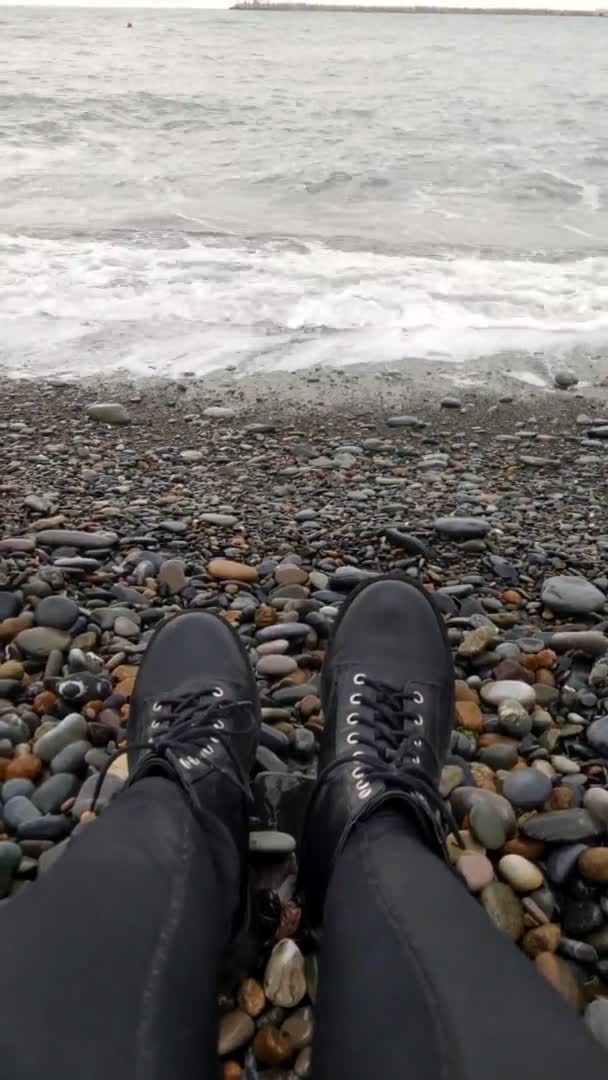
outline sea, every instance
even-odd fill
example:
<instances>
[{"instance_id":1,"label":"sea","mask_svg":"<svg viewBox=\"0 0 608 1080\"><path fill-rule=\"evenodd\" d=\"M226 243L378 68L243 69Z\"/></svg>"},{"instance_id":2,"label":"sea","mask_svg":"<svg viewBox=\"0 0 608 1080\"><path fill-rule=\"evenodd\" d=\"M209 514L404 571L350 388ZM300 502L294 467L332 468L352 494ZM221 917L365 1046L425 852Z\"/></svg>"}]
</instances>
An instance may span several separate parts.
<instances>
[{"instance_id":1,"label":"sea","mask_svg":"<svg viewBox=\"0 0 608 1080\"><path fill-rule=\"evenodd\" d=\"M12 8L0 8L0 374L19 377L178 376L231 368L238 374L381 362L409 366L437 359L462 372L510 353L551 359L608 351L608 18L474 14L386 14L365 12Z\"/></svg>"}]
</instances>

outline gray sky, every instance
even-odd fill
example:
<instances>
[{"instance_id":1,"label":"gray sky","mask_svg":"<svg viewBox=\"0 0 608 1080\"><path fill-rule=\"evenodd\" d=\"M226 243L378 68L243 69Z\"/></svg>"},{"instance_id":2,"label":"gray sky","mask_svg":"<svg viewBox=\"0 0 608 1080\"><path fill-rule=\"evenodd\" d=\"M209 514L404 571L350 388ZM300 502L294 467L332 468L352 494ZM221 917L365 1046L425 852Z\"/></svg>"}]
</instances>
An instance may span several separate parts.
<instances>
[{"instance_id":1,"label":"gray sky","mask_svg":"<svg viewBox=\"0 0 608 1080\"><path fill-rule=\"evenodd\" d=\"M103 7L116 7L125 12L148 7L165 8L169 9L179 7L207 9L231 7L233 0L179 0L175 3L165 0L96 0L92 3L81 0L45 0L23 0L18 4L13 0L0 0L0 8L18 6ZM594 2L589 0L528 0L436 0L440 5L453 7L476 6L487 8L498 7L520 7L544 9L548 7L562 7L574 10L586 11L608 6L608 0ZM417 3L431 4L435 0L378 0L378 4L389 3L402 4ZM356 3L358 0L330 0L330 2ZM374 4L374 0L361 0L370 7ZM323 0L314 0L314 2L323 2Z\"/></svg>"}]
</instances>

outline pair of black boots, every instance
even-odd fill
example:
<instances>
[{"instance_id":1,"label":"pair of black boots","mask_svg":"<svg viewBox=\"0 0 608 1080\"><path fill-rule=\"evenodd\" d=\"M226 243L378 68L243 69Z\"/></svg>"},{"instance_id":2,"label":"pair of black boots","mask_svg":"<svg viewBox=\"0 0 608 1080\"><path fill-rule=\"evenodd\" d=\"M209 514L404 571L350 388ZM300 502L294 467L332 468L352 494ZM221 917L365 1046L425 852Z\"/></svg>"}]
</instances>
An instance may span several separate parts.
<instances>
[{"instance_id":1,"label":"pair of black boots","mask_svg":"<svg viewBox=\"0 0 608 1080\"><path fill-rule=\"evenodd\" d=\"M300 882L312 923L319 924L332 867L356 824L389 803L415 818L426 841L440 852L443 848L446 812L436 784L448 749L453 720L453 667L442 620L426 593L404 575L392 574L368 581L354 591L342 607L325 660L320 693L325 722L320 751L318 780L311 798L299 854ZM153 637L138 673L128 725L129 784L149 775L162 775L179 781L198 818L215 821L239 851L245 889L250 778L259 738L260 720L254 675L240 640L224 620L203 611L188 611L167 622Z\"/></svg>"}]
</instances>

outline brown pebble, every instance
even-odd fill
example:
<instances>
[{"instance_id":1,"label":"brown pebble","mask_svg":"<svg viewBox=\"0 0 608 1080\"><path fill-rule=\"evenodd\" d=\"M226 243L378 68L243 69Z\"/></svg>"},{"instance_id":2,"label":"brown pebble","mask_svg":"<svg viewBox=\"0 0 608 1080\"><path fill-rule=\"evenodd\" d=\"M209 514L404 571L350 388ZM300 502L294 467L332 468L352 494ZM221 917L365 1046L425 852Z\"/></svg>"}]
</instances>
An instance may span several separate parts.
<instances>
[{"instance_id":1,"label":"brown pebble","mask_svg":"<svg viewBox=\"0 0 608 1080\"><path fill-rule=\"evenodd\" d=\"M576 796L573 790L564 786L558 786L553 789L548 799L544 805L547 811L554 811L568 809L575 805Z\"/></svg>"},{"instance_id":2,"label":"brown pebble","mask_svg":"<svg viewBox=\"0 0 608 1080\"><path fill-rule=\"evenodd\" d=\"M502 850L502 854L516 854L535 862L539 861L544 854L545 846L543 842L529 839L519 835L506 842Z\"/></svg>"},{"instance_id":3,"label":"brown pebble","mask_svg":"<svg viewBox=\"0 0 608 1080\"><path fill-rule=\"evenodd\" d=\"M279 924L274 937L278 941L296 934L301 920L302 910L294 901L288 901L282 906Z\"/></svg>"},{"instance_id":4,"label":"brown pebble","mask_svg":"<svg viewBox=\"0 0 608 1080\"><path fill-rule=\"evenodd\" d=\"M237 1062L232 1061L228 1061L223 1064L222 1080L240 1080L243 1074L243 1071L241 1067Z\"/></svg>"},{"instance_id":5,"label":"brown pebble","mask_svg":"<svg viewBox=\"0 0 608 1080\"><path fill-rule=\"evenodd\" d=\"M483 727L483 718L481 710L477 703L470 701L456 701L456 721L457 725L473 732L481 732Z\"/></svg>"},{"instance_id":6,"label":"brown pebble","mask_svg":"<svg viewBox=\"0 0 608 1080\"><path fill-rule=\"evenodd\" d=\"M319 712L321 703L318 697L313 694L307 694L299 703L299 712L302 717L306 719Z\"/></svg>"},{"instance_id":7,"label":"brown pebble","mask_svg":"<svg viewBox=\"0 0 608 1080\"><path fill-rule=\"evenodd\" d=\"M494 679L501 681L522 681L531 685L534 681L534 676L516 660L504 659L496 667L493 672Z\"/></svg>"},{"instance_id":8,"label":"brown pebble","mask_svg":"<svg viewBox=\"0 0 608 1080\"><path fill-rule=\"evenodd\" d=\"M136 677L138 669L136 665L124 664L120 664L114 668L112 673L114 678L118 683L125 679L133 679Z\"/></svg>"},{"instance_id":9,"label":"brown pebble","mask_svg":"<svg viewBox=\"0 0 608 1080\"><path fill-rule=\"evenodd\" d=\"M13 660L9 660L3 663L0 663L0 679L7 679L22 680L24 676L24 670L23 666L20 662Z\"/></svg>"},{"instance_id":10,"label":"brown pebble","mask_svg":"<svg viewBox=\"0 0 608 1080\"><path fill-rule=\"evenodd\" d=\"M521 658L522 665L531 671L537 671L540 669L551 669L557 661L557 654L553 651L549 649L544 649L537 653L533 654L528 654Z\"/></svg>"},{"instance_id":11,"label":"brown pebble","mask_svg":"<svg viewBox=\"0 0 608 1080\"><path fill-rule=\"evenodd\" d=\"M253 1042L253 1050L255 1058L262 1063L270 1066L279 1065L285 1062L291 1057L293 1049L290 1040L285 1036L274 1025L268 1025L258 1030Z\"/></svg>"},{"instance_id":12,"label":"brown pebble","mask_svg":"<svg viewBox=\"0 0 608 1080\"><path fill-rule=\"evenodd\" d=\"M22 631L29 628L33 625L33 615L28 613L23 615L5 619L0 622L0 643L8 643Z\"/></svg>"},{"instance_id":13,"label":"brown pebble","mask_svg":"<svg viewBox=\"0 0 608 1080\"><path fill-rule=\"evenodd\" d=\"M98 815L94 811L90 810L86 810L81 814L79 819L81 823L88 823L94 821Z\"/></svg>"},{"instance_id":14,"label":"brown pebble","mask_svg":"<svg viewBox=\"0 0 608 1080\"><path fill-rule=\"evenodd\" d=\"M222 558L217 558L210 561L207 568L209 574L214 578L220 580L229 580L249 582L253 582L257 581L258 575L257 570L253 567L246 564Z\"/></svg>"},{"instance_id":15,"label":"brown pebble","mask_svg":"<svg viewBox=\"0 0 608 1080\"><path fill-rule=\"evenodd\" d=\"M579 870L583 877L592 882L604 883L608 882L608 848L604 847L590 847L579 856L577 864Z\"/></svg>"},{"instance_id":16,"label":"brown pebble","mask_svg":"<svg viewBox=\"0 0 608 1080\"><path fill-rule=\"evenodd\" d=\"M525 952L532 958L536 957L539 953L546 952L553 953L557 951L562 935L560 926L553 923L548 923L541 926L536 927L527 931L522 940L522 945Z\"/></svg>"},{"instance_id":17,"label":"brown pebble","mask_svg":"<svg viewBox=\"0 0 608 1080\"><path fill-rule=\"evenodd\" d=\"M238 993L238 1003L241 1009L251 1017L255 1018L261 1014L266 1004L266 999L263 987L255 978L248 977L241 982Z\"/></svg>"},{"instance_id":18,"label":"brown pebble","mask_svg":"<svg viewBox=\"0 0 608 1080\"><path fill-rule=\"evenodd\" d=\"M278 617L278 612L273 608L267 605L260 605L256 611L254 622L257 628L262 628L276 624Z\"/></svg>"},{"instance_id":19,"label":"brown pebble","mask_svg":"<svg viewBox=\"0 0 608 1080\"><path fill-rule=\"evenodd\" d=\"M501 598L504 603L510 604L518 606L523 603L523 597L518 591L514 590L507 590L502 594Z\"/></svg>"},{"instance_id":20,"label":"brown pebble","mask_svg":"<svg viewBox=\"0 0 608 1080\"><path fill-rule=\"evenodd\" d=\"M42 761L36 755L29 753L24 753L10 761L6 770L5 779L12 779L20 778L34 780L39 776L42 771Z\"/></svg>"},{"instance_id":21,"label":"brown pebble","mask_svg":"<svg viewBox=\"0 0 608 1080\"><path fill-rule=\"evenodd\" d=\"M479 703L479 697L476 691L470 687L462 680L456 680L455 685L455 700L458 702L471 702L477 704Z\"/></svg>"},{"instance_id":22,"label":"brown pebble","mask_svg":"<svg viewBox=\"0 0 608 1080\"><path fill-rule=\"evenodd\" d=\"M537 955L534 962L537 969L547 980L564 998L571 1005L576 1009L580 1009L582 1002L581 993L578 982L566 962L552 952L546 951Z\"/></svg>"},{"instance_id":23,"label":"brown pebble","mask_svg":"<svg viewBox=\"0 0 608 1080\"><path fill-rule=\"evenodd\" d=\"M45 690L36 695L32 704L35 711L39 714L51 713L57 704L57 696L51 691Z\"/></svg>"},{"instance_id":24,"label":"brown pebble","mask_svg":"<svg viewBox=\"0 0 608 1080\"><path fill-rule=\"evenodd\" d=\"M120 694L126 698L129 698L134 689L135 679L134 677L127 677L118 683L115 688L115 693Z\"/></svg>"},{"instance_id":25,"label":"brown pebble","mask_svg":"<svg viewBox=\"0 0 608 1080\"><path fill-rule=\"evenodd\" d=\"M281 586L292 585L304 585L308 580L308 572L298 566L287 564L277 568L274 575L276 583Z\"/></svg>"},{"instance_id":26,"label":"brown pebble","mask_svg":"<svg viewBox=\"0 0 608 1080\"><path fill-rule=\"evenodd\" d=\"M556 687L556 682L555 677L552 672L545 669L539 669L536 673L536 682L547 686Z\"/></svg>"}]
</instances>

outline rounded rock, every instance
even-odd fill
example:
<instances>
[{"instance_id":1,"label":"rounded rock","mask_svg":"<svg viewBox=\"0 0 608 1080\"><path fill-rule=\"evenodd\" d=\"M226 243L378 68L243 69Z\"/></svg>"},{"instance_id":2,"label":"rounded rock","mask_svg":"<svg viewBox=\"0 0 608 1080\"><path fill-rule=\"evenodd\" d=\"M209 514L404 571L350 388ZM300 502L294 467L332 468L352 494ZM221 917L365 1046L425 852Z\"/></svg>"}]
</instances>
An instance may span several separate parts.
<instances>
[{"instance_id":1,"label":"rounded rock","mask_svg":"<svg viewBox=\"0 0 608 1080\"><path fill-rule=\"evenodd\" d=\"M267 964L264 976L264 988L267 998L275 1005L292 1008L300 1004L306 993L306 979L304 965L304 959L298 946L291 939L285 939L277 944L273 949Z\"/></svg>"},{"instance_id":2,"label":"rounded rock","mask_svg":"<svg viewBox=\"0 0 608 1080\"><path fill-rule=\"evenodd\" d=\"M601 610L604 606L606 599L605 595L595 586L584 578L572 575L562 575L546 579L542 587L541 598L544 605L558 614L567 615L586 614Z\"/></svg>"},{"instance_id":3,"label":"rounded rock","mask_svg":"<svg viewBox=\"0 0 608 1080\"><path fill-rule=\"evenodd\" d=\"M523 810L534 809L543 805L550 795L552 790L551 780L540 770L533 768L514 769L504 780L502 786L502 793L513 806Z\"/></svg>"},{"instance_id":4,"label":"rounded rock","mask_svg":"<svg viewBox=\"0 0 608 1080\"><path fill-rule=\"evenodd\" d=\"M608 883L608 848L604 847L590 847L580 854L577 864L580 872L585 879L592 882L603 883Z\"/></svg>"},{"instance_id":5,"label":"rounded rock","mask_svg":"<svg viewBox=\"0 0 608 1080\"><path fill-rule=\"evenodd\" d=\"M217 558L210 561L207 568L210 575L219 580L230 580L248 582L255 582L258 576L257 571L254 567L245 564L222 558Z\"/></svg>"},{"instance_id":6,"label":"rounded rock","mask_svg":"<svg viewBox=\"0 0 608 1080\"><path fill-rule=\"evenodd\" d=\"M543 883L543 877L541 871L531 862L522 856L515 854L509 854L502 857L498 864L499 873L516 892L523 893L530 892L541 887Z\"/></svg>"}]
</instances>

